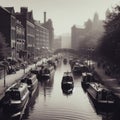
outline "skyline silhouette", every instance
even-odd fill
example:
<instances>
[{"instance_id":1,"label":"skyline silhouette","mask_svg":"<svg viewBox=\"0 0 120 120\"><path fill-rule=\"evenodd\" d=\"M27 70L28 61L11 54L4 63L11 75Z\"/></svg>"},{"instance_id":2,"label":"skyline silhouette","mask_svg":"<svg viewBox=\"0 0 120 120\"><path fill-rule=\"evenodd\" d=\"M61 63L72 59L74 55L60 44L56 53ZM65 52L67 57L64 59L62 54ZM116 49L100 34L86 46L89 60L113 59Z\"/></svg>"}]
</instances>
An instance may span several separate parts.
<instances>
[{"instance_id":1,"label":"skyline silhouette","mask_svg":"<svg viewBox=\"0 0 120 120\"><path fill-rule=\"evenodd\" d=\"M118 0L33 0L35 1L29 0L0 0L0 5L4 7L14 7L16 12L18 11L18 13L21 6L28 7L28 9L33 11L34 18L37 20L39 20L42 22L44 21L43 14L44 11L48 12L47 13L47 19L52 19L55 32L56 35L60 35L64 33L69 33L71 32L71 28L74 24L78 25L82 27L84 26L84 22L88 20L90 18L91 20L96 12L99 14L100 19L105 19L105 13L108 8L110 9L116 5L116 4L120 4Z\"/></svg>"}]
</instances>

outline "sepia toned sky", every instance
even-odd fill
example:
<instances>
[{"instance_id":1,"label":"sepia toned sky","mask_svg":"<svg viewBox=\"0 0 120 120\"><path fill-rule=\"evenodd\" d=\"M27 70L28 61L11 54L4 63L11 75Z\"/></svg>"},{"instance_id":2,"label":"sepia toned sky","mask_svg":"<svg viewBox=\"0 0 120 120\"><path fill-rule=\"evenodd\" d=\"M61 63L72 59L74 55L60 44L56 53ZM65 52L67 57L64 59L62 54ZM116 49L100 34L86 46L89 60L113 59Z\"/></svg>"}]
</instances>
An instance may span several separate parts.
<instances>
[{"instance_id":1,"label":"sepia toned sky","mask_svg":"<svg viewBox=\"0 0 120 120\"><path fill-rule=\"evenodd\" d=\"M47 13L47 19L51 18L53 22L53 25L55 30L55 34L58 35L62 34L63 33L69 33L71 32L71 28L74 24L78 25L82 27L83 26L85 21L87 21L88 17L92 19L95 12L97 12L99 15L100 19L105 19L105 10L106 12L107 8L111 8L110 9L115 6L115 5L120 3L119 0L0 0L0 5L4 7L11 6L9 7L13 6L15 9L15 11L19 11L21 6L27 7L30 9L28 10L33 10L33 14L35 19L40 21L43 22L43 12L46 11Z\"/></svg>"}]
</instances>

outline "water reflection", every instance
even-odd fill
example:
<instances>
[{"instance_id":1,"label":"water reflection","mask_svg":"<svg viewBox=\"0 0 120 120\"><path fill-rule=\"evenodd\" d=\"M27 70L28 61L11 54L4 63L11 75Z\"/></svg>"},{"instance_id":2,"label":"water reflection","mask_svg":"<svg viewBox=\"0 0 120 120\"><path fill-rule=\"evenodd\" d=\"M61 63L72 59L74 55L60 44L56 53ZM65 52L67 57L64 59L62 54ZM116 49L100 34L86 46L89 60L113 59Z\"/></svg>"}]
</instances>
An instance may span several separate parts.
<instances>
[{"instance_id":1,"label":"water reflection","mask_svg":"<svg viewBox=\"0 0 120 120\"><path fill-rule=\"evenodd\" d=\"M36 100L39 94L39 83L36 90L34 93L30 98L27 106L23 115L23 119L29 119L30 114L29 116L29 114L33 112L35 109Z\"/></svg>"},{"instance_id":2,"label":"water reflection","mask_svg":"<svg viewBox=\"0 0 120 120\"><path fill-rule=\"evenodd\" d=\"M88 86L87 88L87 86L81 83L81 86L84 92L86 93L87 91Z\"/></svg>"},{"instance_id":3,"label":"water reflection","mask_svg":"<svg viewBox=\"0 0 120 120\"><path fill-rule=\"evenodd\" d=\"M15 119L17 120L21 120L19 119L26 120L120 120L120 109L119 107L115 107L115 109L107 110L107 111L103 109L99 109L99 107L96 107L88 95L83 90L81 84L81 77L75 76L74 77L74 89L70 90L72 91L63 90L61 87L61 83L63 75L63 73L67 71L71 71L69 64L64 65L63 63L62 65L57 68L54 76L53 79L47 80L46 81L44 80L39 81L38 87L36 91L30 99L26 109L25 109L24 113L20 119L18 118ZM6 114L4 116L2 113L2 109L0 109L0 120L13 120L10 118L8 118Z\"/></svg>"},{"instance_id":4,"label":"water reflection","mask_svg":"<svg viewBox=\"0 0 120 120\"><path fill-rule=\"evenodd\" d=\"M47 95L50 96L53 88L54 80L55 79L50 78L52 79L44 80L40 80L39 85L40 89L40 93L44 94L44 95L45 100Z\"/></svg>"}]
</instances>

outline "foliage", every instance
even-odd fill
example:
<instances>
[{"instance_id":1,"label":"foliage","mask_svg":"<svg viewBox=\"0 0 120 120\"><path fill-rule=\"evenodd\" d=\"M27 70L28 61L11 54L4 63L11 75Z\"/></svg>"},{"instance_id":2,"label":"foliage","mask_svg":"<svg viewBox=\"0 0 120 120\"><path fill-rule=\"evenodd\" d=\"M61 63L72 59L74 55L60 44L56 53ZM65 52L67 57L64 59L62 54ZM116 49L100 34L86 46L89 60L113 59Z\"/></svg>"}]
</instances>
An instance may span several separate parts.
<instances>
[{"instance_id":1,"label":"foliage","mask_svg":"<svg viewBox=\"0 0 120 120\"><path fill-rule=\"evenodd\" d=\"M113 11L109 13L106 17L107 17L105 21L105 26L104 24L105 29L105 33L101 40L100 47L99 45L99 50L101 55L109 60L109 61L117 63L120 61L120 54L119 56L120 52L120 6L117 5L113 10Z\"/></svg>"},{"instance_id":2,"label":"foliage","mask_svg":"<svg viewBox=\"0 0 120 120\"><path fill-rule=\"evenodd\" d=\"M6 45L5 39L2 34L1 32L0 35L0 60L2 60L7 57L10 51L10 50L7 44Z\"/></svg>"}]
</instances>

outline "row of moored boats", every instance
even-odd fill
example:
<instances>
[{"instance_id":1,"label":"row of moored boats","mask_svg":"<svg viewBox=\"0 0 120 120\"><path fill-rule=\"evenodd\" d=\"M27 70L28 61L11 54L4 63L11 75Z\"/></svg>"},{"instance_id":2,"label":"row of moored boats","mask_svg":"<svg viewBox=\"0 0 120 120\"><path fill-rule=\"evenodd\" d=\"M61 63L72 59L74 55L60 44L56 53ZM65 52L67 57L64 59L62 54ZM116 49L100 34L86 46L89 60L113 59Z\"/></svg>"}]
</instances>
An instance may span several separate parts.
<instances>
[{"instance_id":1,"label":"row of moored boats","mask_svg":"<svg viewBox=\"0 0 120 120\"><path fill-rule=\"evenodd\" d=\"M99 82L101 81L98 81L94 74L94 66L92 62L91 61L85 61L87 62L83 64L84 63L79 62L79 60L70 60L69 63L70 63L72 72L74 76L78 75L81 76L82 80L81 78L81 83L84 89L85 89L89 96L95 104L96 105L102 107L100 108L107 107L105 108L113 107L115 105L116 101L115 97L111 90L110 90L104 86L104 85ZM89 62L89 66L88 63L88 62ZM72 82L71 84L73 84Z\"/></svg>"},{"instance_id":2,"label":"row of moored boats","mask_svg":"<svg viewBox=\"0 0 120 120\"><path fill-rule=\"evenodd\" d=\"M42 80L46 80L50 79L53 73L54 73L55 67L52 63L52 65L50 64L43 65L45 64L42 65L37 67L36 69L32 70L27 74L18 81L20 82L15 83L6 90L5 95L3 99L3 109L12 115L12 114L15 115L15 114L17 115L25 108L28 103L30 97L32 97L32 96L36 90L38 86L38 81Z\"/></svg>"}]
</instances>

